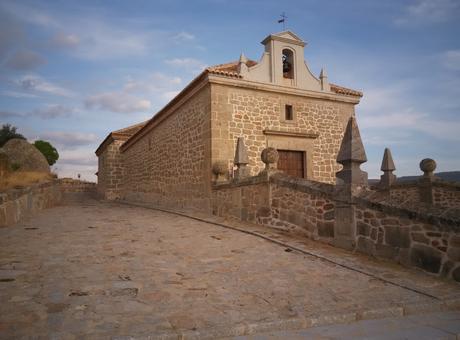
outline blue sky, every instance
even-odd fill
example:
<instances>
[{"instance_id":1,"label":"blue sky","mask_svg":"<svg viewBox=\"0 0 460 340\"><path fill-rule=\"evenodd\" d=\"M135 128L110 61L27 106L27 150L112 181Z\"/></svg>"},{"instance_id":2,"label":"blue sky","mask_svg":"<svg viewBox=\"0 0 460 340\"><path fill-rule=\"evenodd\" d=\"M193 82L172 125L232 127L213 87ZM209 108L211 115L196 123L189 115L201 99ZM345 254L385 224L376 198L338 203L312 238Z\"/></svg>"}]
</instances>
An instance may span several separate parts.
<instances>
[{"instance_id":1,"label":"blue sky","mask_svg":"<svg viewBox=\"0 0 460 340\"><path fill-rule=\"evenodd\" d=\"M94 180L98 162L93 152L109 132L150 118L206 66L237 60L241 52L252 59L259 60L263 51L260 41L268 34L283 31L277 20L283 11L288 15L287 27L306 41L305 58L311 70L317 75L324 66L331 82L363 91L364 96L356 111L369 162L362 166L373 179L380 175L379 169L384 147L391 147L399 176L420 173L418 163L425 157L435 158L440 172L460 169L460 0L372 1L368 0L294 1L258 1L219 0L197 1L10 1L0 0L0 123L13 123L29 140L40 139L49 140L57 147L61 157L54 169L61 175L75 177L79 172L85 179Z\"/></svg>"}]
</instances>

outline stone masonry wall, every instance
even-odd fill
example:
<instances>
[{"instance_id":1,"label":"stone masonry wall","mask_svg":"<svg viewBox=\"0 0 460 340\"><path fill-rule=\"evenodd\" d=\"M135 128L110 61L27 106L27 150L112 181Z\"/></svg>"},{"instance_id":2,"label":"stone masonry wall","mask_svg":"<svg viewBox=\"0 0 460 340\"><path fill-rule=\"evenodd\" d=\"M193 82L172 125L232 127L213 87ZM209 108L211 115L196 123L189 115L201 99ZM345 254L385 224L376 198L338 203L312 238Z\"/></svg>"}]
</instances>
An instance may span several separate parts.
<instances>
[{"instance_id":1,"label":"stone masonry wall","mask_svg":"<svg viewBox=\"0 0 460 340\"><path fill-rule=\"evenodd\" d=\"M460 282L460 220L450 220L428 214L426 215L373 203L361 201L356 208L357 234L357 249L361 252L375 256L393 260L407 266L414 266L422 269L427 272L441 276L450 277Z\"/></svg>"},{"instance_id":2,"label":"stone masonry wall","mask_svg":"<svg viewBox=\"0 0 460 340\"><path fill-rule=\"evenodd\" d=\"M417 267L431 274L451 278L460 282L460 216L454 214L447 217L441 212L446 211L437 207L422 206L415 210L404 208L381 201L378 192L369 192L365 195L354 198L356 229L356 250L366 254L391 260L410 267ZM224 217L228 217L276 228L297 232L313 239L332 244L334 243L335 208L336 204L333 185L290 177L280 173L270 177L269 181L262 176L251 177L237 182L215 185L212 194L213 214Z\"/></svg>"},{"instance_id":3,"label":"stone masonry wall","mask_svg":"<svg viewBox=\"0 0 460 340\"><path fill-rule=\"evenodd\" d=\"M460 184L438 180L433 182L432 181L433 203L435 206L447 209L460 209ZM412 182L395 184L389 189L390 198L390 202L398 202L402 204L416 204L421 202L421 185L416 181Z\"/></svg>"},{"instance_id":4,"label":"stone masonry wall","mask_svg":"<svg viewBox=\"0 0 460 340\"><path fill-rule=\"evenodd\" d=\"M62 195L58 179L54 181L40 184L21 189L13 189L6 192L0 193L0 227L10 226L16 223L25 217L44 209L57 205L61 200Z\"/></svg>"},{"instance_id":5,"label":"stone masonry wall","mask_svg":"<svg viewBox=\"0 0 460 340\"><path fill-rule=\"evenodd\" d=\"M252 177L236 183L218 185L214 187L212 199L213 205L213 214L218 216L234 218L289 231L300 232L310 238L330 243L334 235L334 202L330 197L333 187L327 184L289 177L282 174L270 177L270 181L261 176Z\"/></svg>"},{"instance_id":6,"label":"stone masonry wall","mask_svg":"<svg viewBox=\"0 0 460 340\"><path fill-rule=\"evenodd\" d=\"M237 137L244 136L250 162L249 167L252 175L256 175L264 166L260 159L261 151L268 146L279 148L287 148L306 152L307 162L307 178L328 183L335 183L335 172L339 170L339 166L336 162L336 158L347 119L354 113L354 104L348 103L336 102L292 95L281 94L212 84L212 162L219 160L226 160L232 165ZM268 136L263 133L264 129L286 132L309 134L318 134L317 138L306 138L287 136ZM292 105L294 112L294 121L288 121L284 120L284 108L286 104Z\"/></svg>"},{"instance_id":7,"label":"stone masonry wall","mask_svg":"<svg viewBox=\"0 0 460 340\"><path fill-rule=\"evenodd\" d=\"M334 236L334 210L335 204L330 195L333 188L331 185L316 183L306 180L281 176L271 177L271 215L261 221L264 225L291 230L296 230L305 233L309 238L326 242L331 242Z\"/></svg>"},{"instance_id":8,"label":"stone masonry wall","mask_svg":"<svg viewBox=\"0 0 460 340\"><path fill-rule=\"evenodd\" d=\"M415 185L396 185L390 188L392 189L389 191L390 195L390 199L393 201L404 203L405 202L420 202L420 198L419 191L418 187Z\"/></svg>"},{"instance_id":9,"label":"stone masonry wall","mask_svg":"<svg viewBox=\"0 0 460 340\"><path fill-rule=\"evenodd\" d=\"M60 184L60 187L62 192L83 193L92 193L96 192L96 183L92 182L83 181L70 178L63 178L59 180Z\"/></svg>"},{"instance_id":10,"label":"stone masonry wall","mask_svg":"<svg viewBox=\"0 0 460 340\"><path fill-rule=\"evenodd\" d=\"M456 209L460 209L460 184L456 183L457 184L438 182L433 182L433 200L434 205L446 208Z\"/></svg>"},{"instance_id":11,"label":"stone masonry wall","mask_svg":"<svg viewBox=\"0 0 460 340\"><path fill-rule=\"evenodd\" d=\"M125 173L121 194L122 199L129 201L138 201L162 206L179 208L187 207L210 211L211 174L210 151L210 102L209 87L206 86L140 139L123 151L122 155Z\"/></svg>"},{"instance_id":12,"label":"stone masonry wall","mask_svg":"<svg viewBox=\"0 0 460 340\"><path fill-rule=\"evenodd\" d=\"M98 157L99 166L98 167L98 174L97 191L99 195L106 199L112 200L120 198L124 174L125 174L122 159L119 148L123 144L123 140L113 140Z\"/></svg>"}]
</instances>

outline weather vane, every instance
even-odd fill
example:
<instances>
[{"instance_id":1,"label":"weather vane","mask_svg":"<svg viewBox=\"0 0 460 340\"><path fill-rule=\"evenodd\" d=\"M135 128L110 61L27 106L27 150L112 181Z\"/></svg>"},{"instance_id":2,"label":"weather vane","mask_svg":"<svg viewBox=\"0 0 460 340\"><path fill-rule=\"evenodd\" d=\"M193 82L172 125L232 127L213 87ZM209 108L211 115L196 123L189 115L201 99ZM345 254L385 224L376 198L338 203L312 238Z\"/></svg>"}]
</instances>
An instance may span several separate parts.
<instances>
[{"instance_id":1,"label":"weather vane","mask_svg":"<svg viewBox=\"0 0 460 340\"><path fill-rule=\"evenodd\" d=\"M285 30L285 26L287 17L285 13L284 11L280 16L282 18L278 20L278 23L283 23L283 30Z\"/></svg>"}]
</instances>

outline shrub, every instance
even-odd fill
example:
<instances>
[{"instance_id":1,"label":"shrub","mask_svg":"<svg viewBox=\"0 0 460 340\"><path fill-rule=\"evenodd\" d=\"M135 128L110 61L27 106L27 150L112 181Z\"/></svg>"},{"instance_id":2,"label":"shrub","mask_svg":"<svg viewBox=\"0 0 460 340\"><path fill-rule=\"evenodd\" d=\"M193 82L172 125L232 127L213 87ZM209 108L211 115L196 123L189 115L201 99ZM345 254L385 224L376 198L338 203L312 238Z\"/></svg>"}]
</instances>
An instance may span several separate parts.
<instances>
[{"instance_id":1,"label":"shrub","mask_svg":"<svg viewBox=\"0 0 460 340\"><path fill-rule=\"evenodd\" d=\"M54 164L55 164L59 157L58 151L52 146L49 142L41 140L38 140L34 142L34 146L44 155L47 161L50 166Z\"/></svg>"}]
</instances>

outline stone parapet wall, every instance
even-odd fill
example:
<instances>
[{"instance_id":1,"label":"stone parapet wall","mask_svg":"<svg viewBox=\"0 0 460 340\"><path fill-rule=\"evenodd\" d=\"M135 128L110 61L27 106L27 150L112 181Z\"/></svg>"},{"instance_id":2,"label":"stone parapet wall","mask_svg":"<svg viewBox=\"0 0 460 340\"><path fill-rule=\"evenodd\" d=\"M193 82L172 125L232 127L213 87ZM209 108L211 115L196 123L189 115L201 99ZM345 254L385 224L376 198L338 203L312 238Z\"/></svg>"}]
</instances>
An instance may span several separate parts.
<instances>
[{"instance_id":1,"label":"stone parapet wall","mask_svg":"<svg viewBox=\"0 0 460 340\"><path fill-rule=\"evenodd\" d=\"M21 189L13 189L6 192L0 193L0 227L10 226L16 223L25 217L44 209L52 207L60 203L62 196L62 194L58 179L54 181L40 184Z\"/></svg>"},{"instance_id":2,"label":"stone parapet wall","mask_svg":"<svg viewBox=\"0 0 460 340\"><path fill-rule=\"evenodd\" d=\"M423 190L431 190L432 194L432 205L445 209L460 209L460 184L458 183L439 180L435 180L428 184L417 181L413 181L393 184L388 190L378 191L380 194L374 194L374 197L380 196L379 200L385 199L389 204L396 205L411 205L415 206L423 201Z\"/></svg>"},{"instance_id":3,"label":"stone parapet wall","mask_svg":"<svg viewBox=\"0 0 460 340\"><path fill-rule=\"evenodd\" d=\"M444 208L459 209L460 211L460 184L458 183L443 182L439 181L435 181L433 184L433 201L434 205L444 207Z\"/></svg>"},{"instance_id":4,"label":"stone parapet wall","mask_svg":"<svg viewBox=\"0 0 460 340\"><path fill-rule=\"evenodd\" d=\"M426 207L417 211L405 209L374 202L364 199L357 199L356 202L357 250L367 254L392 260L407 266L417 267L429 273L454 279L460 282L460 216L447 218L443 217L438 209Z\"/></svg>"},{"instance_id":5,"label":"stone parapet wall","mask_svg":"<svg viewBox=\"0 0 460 340\"><path fill-rule=\"evenodd\" d=\"M96 193L96 183L92 182L83 181L75 179L69 178L63 178L59 180L60 187L62 192L67 193L67 192L78 193Z\"/></svg>"},{"instance_id":6,"label":"stone parapet wall","mask_svg":"<svg viewBox=\"0 0 460 340\"><path fill-rule=\"evenodd\" d=\"M253 223L262 224L264 220L270 216L270 211L269 192L270 188L268 179L263 177L251 177L251 178L234 183L221 184L214 186L212 193L212 213L217 216L232 218Z\"/></svg>"},{"instance_id":7,"label":"stone parapet wall","mask_svg":"<svg viewBox=\"0 0 460 340\"><path fill-rule=\"evenodd\" d=\"M271 212L270 217L262 220L264 225L291 230L300 231L305 234L310 238L323 241L330 243L334 236L334 210L335 204L331 197L333 186L326 184L295 178L277 175L271 178Z\"/></svg>"},{"instance_id":8,"label":"stone parapet wall","mask_svg":"<svg viewBox=\"0 0 460 340\"><path fill-rule=\"evenodd\" d=\"M455 208L448 209L424 203L412 204L400 204L378 191L368 190L352 198L348 204L353 208L356 225L356 234L352 237L355 250L373 256L391 260L406 266L419 268L433 275L451 278L460 282L460 216ZM334 233L336 205L345 203L338 197L334 185L290 177L280 173L270 177L256 176L229 183L214 185L212 193L212 208L213 214L299 233L313 239L335 245L336 237Z\"/></svg>"}]
</instances>

